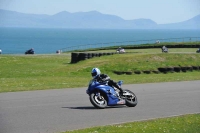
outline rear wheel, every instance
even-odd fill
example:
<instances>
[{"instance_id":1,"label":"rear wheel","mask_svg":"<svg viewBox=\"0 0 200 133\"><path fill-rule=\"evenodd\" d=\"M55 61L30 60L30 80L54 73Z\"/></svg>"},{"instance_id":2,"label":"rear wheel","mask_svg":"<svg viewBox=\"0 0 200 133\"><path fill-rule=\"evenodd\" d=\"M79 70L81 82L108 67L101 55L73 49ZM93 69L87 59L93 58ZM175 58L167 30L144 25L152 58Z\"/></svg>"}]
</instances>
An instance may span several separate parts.
<instances>
[{"instance_id":1,"label":"rear wheel","mask_svg":"<svg viewBox=\"0 0 200 133\"><path fill-rule=\"evenodd\" d=\"M126 105L129 107L135 107L137 104L138 103L136 95L131 91L129 90L124 90L129 93L130 93L130 95L126 95L125 102L126 100Z\"/></svg>"},{"instance_id":2,"label":"rear wheel","mask_svg":"<svg viewBox=\"0 0 200 133\"><path fill-rule=\"evenodd\" d=\"M107 102L103 95L99 94L101 93L94 94L96 93L92 93L89 98L90 98L90 102L92 103L94 107L101 109L103 109L107 106Z\"/></svg>"}]
</instances>

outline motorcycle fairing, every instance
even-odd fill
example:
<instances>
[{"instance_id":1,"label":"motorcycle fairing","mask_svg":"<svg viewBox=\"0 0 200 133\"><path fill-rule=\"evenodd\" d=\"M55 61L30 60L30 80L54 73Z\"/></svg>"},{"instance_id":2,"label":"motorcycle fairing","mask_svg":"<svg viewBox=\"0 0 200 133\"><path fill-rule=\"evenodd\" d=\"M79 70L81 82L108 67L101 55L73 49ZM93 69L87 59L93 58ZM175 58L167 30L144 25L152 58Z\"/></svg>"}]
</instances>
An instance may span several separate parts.
<instances>
[{"instance_id":1,"label":"motorcycle fairing","mask_svg":"<svg viewBox=\"0 0 200 133\"><path fill-rule=\"evenodd\" d=\"M117 85L118 84L120 87L123 83L123 82L122 80L118 81Z\"/></svg>"},{"instance_id":2,"label":"motorcycle fairing","mask_svg":"<svg viewBox=\"0 0 200 133\"><path fill-rule=\"evenodd\" d=\"M117 95L117 94L113 88L107 85L97 82L93 82L93 83L89 85L87 92L89 94L96 92L102 91L101 92L105 93L108 99L108 106L116 105L118 104L122 104L122 101L121 103Z\"/></svg>"}]
</instances>

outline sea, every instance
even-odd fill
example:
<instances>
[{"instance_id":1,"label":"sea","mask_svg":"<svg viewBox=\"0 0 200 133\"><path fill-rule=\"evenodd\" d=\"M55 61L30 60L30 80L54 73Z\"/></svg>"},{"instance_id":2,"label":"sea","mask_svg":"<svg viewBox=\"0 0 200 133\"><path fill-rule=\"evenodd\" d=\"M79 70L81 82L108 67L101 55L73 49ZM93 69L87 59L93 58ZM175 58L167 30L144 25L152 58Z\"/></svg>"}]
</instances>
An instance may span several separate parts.
<instances>
[{"instance_id":1,"label":"sea","mask_svg":"<svg viewBox=\"0 0 200 133\"><path fill-rule=\"evenodd\" d=\"M51 54L56 53L57 50L65 51L98 47L112 46L133 45L139 44L154 43L158 40L161 42L167 42L174 41L172 42L200 41L200 30L165 30L167 29L159 30L153 30L148 29L148 30L142 29L144 30L122 29L63 29L47 28L49 29L41 28L0 28L0 49L2 50L2 54L24 54L27 49L33 48L36 54Z\"/></svg>"}]
</instances>

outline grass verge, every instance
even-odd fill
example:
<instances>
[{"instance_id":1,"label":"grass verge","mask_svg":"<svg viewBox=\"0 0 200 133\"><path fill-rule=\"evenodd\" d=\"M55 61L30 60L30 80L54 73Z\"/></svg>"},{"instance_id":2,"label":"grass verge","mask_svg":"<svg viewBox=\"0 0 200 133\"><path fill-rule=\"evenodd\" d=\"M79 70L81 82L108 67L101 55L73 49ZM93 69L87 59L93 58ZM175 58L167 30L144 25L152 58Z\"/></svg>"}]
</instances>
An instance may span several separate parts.
<instances>
[{"instance_id":1,"label":"grass verge","mask_svg":"<svg viewBox=\"0 0 200 133\"><path fill-rule=\"evenodd\" d=\"M66 133L199 133L200 129L200 114L187 114L189 115L184 115L180 116L165 118L154 119L150 120L142 121L127 123L114 125L102 126L84 129L71 131L63 132Z\"/></svg>"},{"instance_id":2,"label":"grass verge","mask_svg":"<svg viewBox=\"0 0 200 133\"><path fill-rule=\"evenodd\" d=\"M200 66L200 54L190 52L191 49L184 49L176 49L174 53L162 53L154 50L157 49L139 50L135 50L138 52L134 52L126 54L118 54L106 56L98 57L79 62L75 64L70 64L71 58L70 54L52 55L0 55L0 92L7 92L22 91L33 90L56 89L66 88L83 87L87 87L88 82L91 78L90 72L93 67L99 67L102 73L106 73L113 79L116 81L119 80L123 80L125 84L140 83L162 82L175 81L179 81L200 80L200 76L199 71L172 73L162 74L164 73L156 74L142 74L138 75L134 74L130 75L117 75L112 72L115 71L133 71L138 70L142 71L147 70L157 70L158 67L183 66ZM184 53L179 53L179 50Z\"/></svg>"}]
</instances>

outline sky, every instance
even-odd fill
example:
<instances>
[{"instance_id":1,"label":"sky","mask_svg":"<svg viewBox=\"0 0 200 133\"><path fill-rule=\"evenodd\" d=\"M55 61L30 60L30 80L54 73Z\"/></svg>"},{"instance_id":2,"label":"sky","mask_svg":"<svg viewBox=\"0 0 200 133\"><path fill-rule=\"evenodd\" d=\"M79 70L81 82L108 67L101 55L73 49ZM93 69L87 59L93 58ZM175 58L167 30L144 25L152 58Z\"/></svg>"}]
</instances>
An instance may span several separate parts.
<instances>
[{"instance_id":1,"label":"sky","mask_svg":"<svg viewBox=\"0 0 200 133\"><path fill-rule=\"evenodd\" d=\"M0 0L0 9L15 11L23 13L40 14L54 15L55 14L62 11L67 11L73 13L78 12L82 12L97 11L104 14L116 15L126 20L130 20L143 18L150 19L154 21L159 24L174 23L184 21L194 17L197 15L200 15L200 0Z\"/></svg>"}]
</instances>

